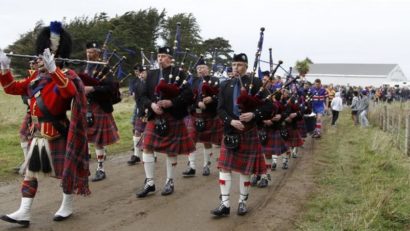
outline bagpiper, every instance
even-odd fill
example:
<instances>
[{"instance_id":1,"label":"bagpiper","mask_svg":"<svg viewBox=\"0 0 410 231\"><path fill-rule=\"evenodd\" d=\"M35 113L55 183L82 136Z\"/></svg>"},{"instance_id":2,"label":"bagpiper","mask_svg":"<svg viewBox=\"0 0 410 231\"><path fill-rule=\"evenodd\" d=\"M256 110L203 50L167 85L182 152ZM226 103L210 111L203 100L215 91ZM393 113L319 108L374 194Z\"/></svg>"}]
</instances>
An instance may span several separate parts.
<instances>
[{"instance_id":1,"label":"bagpiper","mask_svg":"<svg viewBox=\"0 0 410 231\"><path fill-rule=\"evenodd\" d=\"M61 206L54 216L54 221L63 221L73 214L73 195L77 193L84 195L89 195L88 180L89 175L86 124L86 99L83 84L74 71L67 69L63 69L63 63L56 63L55 57L69 58L71 50L71 37L62 27L61 22L51 22L50 26L42 29L36 40L36 53L41 56L37 59L38 67L38 72L30 77L20 81L14 80L10 70L10 59L0 50L0 61L2 72L0 76L0 81L6 93L14 95L27 95L30 100L30 112L32 123L31 127L32 137L29 141L29 150L24 165L26 170L21 190L22 196L20 208L15 212L2 216L2 220L12 223L16 223L26 227L30 225L32 204L38 188L37 177L43 174L53 176L60 179L63 192L63 198ZM71 109L71 120L67 118L66 111Z\"/></svg>"},{"instance_id":2,"label":"bagpiper","mask_svg":"<svg viewBox=\"0 0 410 231\"><path fill-rule=\"evenodd\" d=\"M114 78L109 71L109 67L106 65L94 64L88 64L84 75L80 75L85 85L85 91L87 95L87 111L88 133L88 142L94 144L97 161L98 163L95 175L92 179L93 182L104 180L106 177L106 173L103 164L106 158L106 146L116 143L119 139L119 135L115 120L112 114L114 110L113 105L113 97L116 92ZM86 52L87 60L94 61L100 61L101 51L99 44L95 41L91 41L86 44Z\"/></svg>"},{"instance_id":3,"label":"bagpiper","mask_svg":"<svg viewBox=\"0 0 410 231\"><path fill-rule=\"evenodd\" d=\"M257 95L262 84L260 80L256 78L252 78L246 74L248 66L248 59L246 54L240 54L234 55L232 65L234 78L225 81L221 84L218 101L218 113L224 124L224 136L218 161L218 168L220 169L219 182L221 193L220 197L221 201L219 206L210 212L215 216L222 216L230 214L230 194L232 178L232 171L238 172L240 176L240 193L237 215L245 215L248 211L246 204L249 195L250 179L250 175L254 174L258 175L266 173L266 167L261 144L258 137L256 122L263 120L271 115L272 111L272 105L267 101L260 101Z\"/></svg>"},{"instance_id":4,"label":"bagpiper","mask_svg":"<svg viewBox=\"0 0 410 231\"><path fill-rule=\"evenodd\" d=\"M180 69L173 65L173 53L171 47L159 47L157 57L159 69L149 71L145 86L141 96L141 102L144 108L148 110L148 121L144 133L143 147L144 148L142 157L146 176L143 189L136 194L138 198L146 197L151 192L155 192L154 171L155 161L154 152L162 153L166 155L166 162L167 178L161 194L164 196L171 195L174 191L174 169L177 163L177 155L187 155L195 150L195 144L188 134L184 119L188 114L188 108L193 102L193 93L189 85L185 79L185 73Z\"/></svg>"},{"instance_id":5,"label":"bagpiper","mask_svg":"<svg viewBox=\"0 0 410 231\"><path fill-rule=\"evenodd\" d=\"M209 176L210 174L211 157L213 154L213 145L220 145L222 140L223 128L222 122L218 116L217 111L219 84L219 79L209 75L209 69L204 60L200 59L197 64L196 71L197 69L197 76L190 79L190 84L195 96L195 102L192 107L190 118L188 120L188 130L195 143L203 143L203 157L204 159L202 175L205 176ZM183 172L183 176L194 176L196 173L196 167L195 163L196 159L196 152L189 153L189 168Z\"/></svg>"}]
</instances>

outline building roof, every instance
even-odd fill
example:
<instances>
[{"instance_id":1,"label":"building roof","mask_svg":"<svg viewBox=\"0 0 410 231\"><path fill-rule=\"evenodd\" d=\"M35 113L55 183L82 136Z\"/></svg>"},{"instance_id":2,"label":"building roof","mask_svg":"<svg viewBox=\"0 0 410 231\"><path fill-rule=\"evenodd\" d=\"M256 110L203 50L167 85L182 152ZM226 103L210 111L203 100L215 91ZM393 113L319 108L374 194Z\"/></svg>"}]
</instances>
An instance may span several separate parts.
<instances>
[{"instance_id":1,"label":"building roof","mask_svg":"<svg viewBox=\"0 0 410 231\"><path fill-rule=\"evenodd\" d=\"M334 63L317 63L310 65L310 69L308 75L316 75L314 74L324 75L328 74L333 75L375 75L379 76L383 75L385 76L389 74L398 64L356 64Z\"/></svg>"}]
</instances>

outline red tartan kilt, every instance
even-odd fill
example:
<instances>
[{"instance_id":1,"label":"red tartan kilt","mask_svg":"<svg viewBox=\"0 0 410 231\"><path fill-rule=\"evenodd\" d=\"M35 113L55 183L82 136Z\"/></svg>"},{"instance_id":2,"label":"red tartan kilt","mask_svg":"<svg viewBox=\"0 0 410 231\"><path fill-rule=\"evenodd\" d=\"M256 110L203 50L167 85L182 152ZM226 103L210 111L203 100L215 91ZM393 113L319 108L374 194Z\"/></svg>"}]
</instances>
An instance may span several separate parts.
<instances>
[{"instance_id":1,"label":"red tartan kilt","mask_svg":"<svg viewBox=\"0 0 410 231\"><path fill-rule=\"evenodd\" d=\"M257 128L255 127L245 132L240 134L240 142L238 150L232 150L226 148L224 142L222 142L219 159L218 160L218 168L221 169L238 172L246 175L255 174L264 174L267 172L266 168L265 159L262 153L262 147L259 140Z\"/></svg>"},{"instance_id":2,"label":"red tartan kilt","mask_svg":"<svg viewBox=\"0 0 410 231\"><path fill-rule=\"evenodd\" d=\"M266 129L267 135L267 143L264 145L262 145L262 149L264 154L270 159L273 155L279 155L286 152L288 149L286 142L285 142L280 134L280 130L278 128L277 130L271 129Z\"/></svg>"},{"instance_id":3,"label":"red tartan kilt","mask_svg":"<svg viewBox=\"0 0 410 231\"><path fill-rule=\"evenodd\" d=\"M135 121L134 127L135 133L135 135L139 135L140 134L144 132L146 124L146 122L143 122L142 118L137 118ZM139 134L137 134L138 132Z\"/></svg>"},{"instance_id":4,"label":"red tartan kilt","mask_svg":"<svg viewBox=\"0 0 410 231\"><path fill-rule=\"evenodd\" d=\"M286 126L286 127L288 130L289 137L287 141L286 139L286 144L290 147L298 147L303 145L303 141L300 134L299 129L292 128L292 126Z\"/></svg>"},{"instance_id":5,"label":"red tartan kilt","mask_svg":"<svg viewBox=\"0 0 410 231\"><path fill-rule=\"evenodd\" d=\"M187 155L195 150L195 144L191 138L189 137L187 128L183 119L177 120L170 115L166 114L161 117L166 119L168 124L169 130L167 136L160 136L155 133L155 120L148 121L144 132L144 136L143 143L144 149L154 150L154 151L166 154L170 156L183 155Z\"/></svg>"},{"instance_id":6,"label":"red tartan kilt","mask_svg":"<svg viewBox=\"0 0 410 231\"><path fill-rule=\"evenodd\" d=\"M306 138L307 136L307 131L304 119L300 119L302 120L297 121L297 126L302 138Z\"/></svg>"},{"instance_id":7,"label":"red tartan kilt","mask_svg":"<svg viewBox=\"0 0 410 231\"><path fill-rule=\"evenodd\" d=\"M30 117L30 114L26 114L24 118L23 119L22 124L21 124L19 132L21 142L22 141L28 141L30 137L31 136L29 127L28 126L28 121Z\"/></svg>"},{"instance_id":8,"label":"red tartan kilt","mask_svg":"<svg viewBox=\"0 0 410 231\"><path fill-rule=\"evenodd\" d=\"M61 137L57 139L49 141L50 150L51 154L52 161L55 172L55 177L61 179L64 167L64 163L66 150L66 146L67 142L65 138Z\"/></svg>"},{"instance_id":9,"label":"red tartan kilt","mask_svg":"<svg viewBox=\"0 0 410 231\"><path fill-rule=\"evenodd\" d=\"M195 142L196 138L196 130L194 124L194 119L192 115L189 115L184 118L184 122L188 132L190 138L191 137Z\"/></svg>"},{"instance_id":10,"label":"red tartan kilt","mask_svg":"<svg viewBox=\"0 0 410 231\"><path fill-rule=\"evenodd\" d=\"M94 123L92 127L89 127L87 131L88 135L88 142L93 143L99 146L106 146L115 143L119 140L119 135L117 127L114 119L112 113L108 113L104 112L98 104L92 102L91 109L93 113L94 119Z\"/></svg>"},{"instance_id":11,"label":"red tartan kilt","mask_svg":"<svg viewBox=\"0 0 410 231\"><path fill-rule=\"evenodd\" d=\"M191 116L190 122L190 126L191 132L190 130L190 135L194 140L195 141L201 143L211 143L217 145L221 145L221 144L223 137L223 124L219 117L218 116L212 117L210 115L204 114L202 118L204 118L205 124L205 130L202 132L197 132L195 126L195 121L197 117L195 116Z\"/></svg>"}]
</instances>

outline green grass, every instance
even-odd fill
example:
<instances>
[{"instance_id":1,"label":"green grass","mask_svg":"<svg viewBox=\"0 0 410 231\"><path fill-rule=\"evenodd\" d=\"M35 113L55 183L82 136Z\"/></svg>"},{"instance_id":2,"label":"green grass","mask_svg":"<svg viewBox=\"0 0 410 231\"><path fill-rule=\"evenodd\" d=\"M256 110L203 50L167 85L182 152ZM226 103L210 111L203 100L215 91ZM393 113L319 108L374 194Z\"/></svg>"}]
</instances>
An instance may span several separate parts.
<instances>
[{"instance_id":1,"label":"green grass","mask_svg":"<svg viewBox=\"0 0 410 231\"><path fill-rule=\"evenodd\" d=\"M20 147L19 130L20 125L25 114L26 107L23 104L20 96L13 96L5 94L1 88L0 93L0 183L11 179L17 176L12 170L16 166L23 160L23 153ZM132 146L132 125L130 124L130 120L135 103L132 97L125 97L122 102L116 105L115 106L114 116L120 133L120 140L118 143L108 146L108 151L109 155L115 155L130 150Z\"/></svg>"},{"instance_id":2,"label":"green grass","mask_svg":"<svg viewBox=\"0 0 410 231\"><path fill-rule=\"evenodd\" d=\"M298 230L410 230L410 158L404 155L393 146L390 135L384 133L377 128L364 129L353 126L348 110L342 114L337 128L328 128L328 131L320 141L316 141L314 156L315 160L316 176L315 182L317 186L313 195L305 207L304 213L297 222Z\"/></svg>"}]
</instances>

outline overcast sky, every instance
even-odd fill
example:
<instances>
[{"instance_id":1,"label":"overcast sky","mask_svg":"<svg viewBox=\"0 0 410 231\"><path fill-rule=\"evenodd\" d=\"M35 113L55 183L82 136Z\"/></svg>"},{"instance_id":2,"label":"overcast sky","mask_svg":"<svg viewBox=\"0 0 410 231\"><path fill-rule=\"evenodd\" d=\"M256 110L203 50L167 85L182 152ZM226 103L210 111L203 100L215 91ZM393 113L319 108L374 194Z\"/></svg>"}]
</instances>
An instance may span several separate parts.
<instances>
[{"instance_id":1,"label":"overcast sky","mask_svg":"<svg viewBox=\"0 0 410 231\"><path fill-rule=\"evenodd\" d=\"M161 9L165 8L169 16L178 13L193 13L201 28L201 34L204 39L221 36L229 40L235 52L244 52L248 54L250 60L253 61L260 29L263 25L266 29L264 47L262 58L268 61L268 48L272 47L274 60L282 59L285 66L293 65L297 59L308 57L318 63L396 63L401 66L406 76L410 79L410 63L409 59L410 51L410 1L398 0L335 0L331 1L305 0L182 0L175 1L167 0L68 0L64 1L52 0L19 0L0 0L0 48L4 48L20 37L19 35L32 29L37 21L42 20L47 23L52 20L61 20L65 17L68 21L77 16L92 16L98 12L107 12L110 18L128 11L136 11L150 7Z\"/></svg>"}]
</instances>

